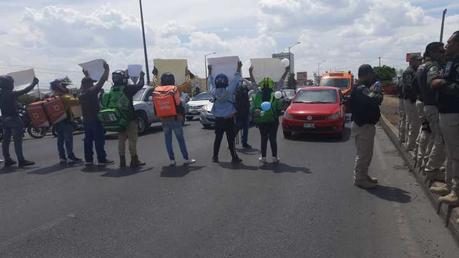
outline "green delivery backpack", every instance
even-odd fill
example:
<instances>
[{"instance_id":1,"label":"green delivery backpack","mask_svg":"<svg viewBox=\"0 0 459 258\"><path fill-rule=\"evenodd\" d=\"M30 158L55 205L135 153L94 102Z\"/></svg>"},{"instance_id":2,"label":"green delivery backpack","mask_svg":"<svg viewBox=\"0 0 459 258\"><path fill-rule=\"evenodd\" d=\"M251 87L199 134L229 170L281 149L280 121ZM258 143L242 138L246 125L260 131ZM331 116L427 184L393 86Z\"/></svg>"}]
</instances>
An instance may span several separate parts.
<instances>
[{"instance_id":1,"label":"green delivery backpack","mask_svg":"<svg viewBox=\"0 0 459 258\"><path fill-rule=\"evenodd\" d=\"M129 122L129 101L128 97L124 93L124 86L113 86L110 92L103 94L101 103L102 107L98 115L98 117L101 122L106 130L110 132L121 132L126 130L128 126Z\"/></svg>"}]
</instances>

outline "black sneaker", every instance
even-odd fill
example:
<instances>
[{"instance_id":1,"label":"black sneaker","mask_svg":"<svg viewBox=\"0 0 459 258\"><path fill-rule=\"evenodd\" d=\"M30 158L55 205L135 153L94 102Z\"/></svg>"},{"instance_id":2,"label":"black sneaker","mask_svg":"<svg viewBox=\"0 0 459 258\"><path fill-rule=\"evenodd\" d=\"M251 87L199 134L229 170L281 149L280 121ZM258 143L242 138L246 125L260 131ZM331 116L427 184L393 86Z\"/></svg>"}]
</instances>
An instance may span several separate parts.
<instances>
[{"instance_id":1,"label":"black sneaker","mask_svg":"<svg viewBox=\"0 0 459 258\"><path fill-rule=\"evenodd\" d=\"M115 162L107 159L103 161L99 161L98 164L99 165L103 166L108 165L114 164Z\"/></svg>"},{"instance_id":2,"label":"black sneaker","mask_svg":"<svg viewBox=\"0 0 459 258\"><path fill-rule=\"evenodd\" d=\"M85 165L87 168L91 168L94 167L94 162L92 161L87 161L86 160Z\"/></svg>"},{"instance_id":3,"label":"black sneaker","mask_svg":"<svg viewBox=\"0 0 459 258\"><path fill-rule=\"evenodd\" d=\"M252 146L248 144L244 144L242 145L244 149L252 149Z\"/></svg>"},{"instance_id":4,"label":"black sneaker","mask_svg":"<svg viewBox=\"0 0 459 258\"><path fill-rule=\"evenodd\" d=\"M6 168L10 167L16 164L16 161L15 161L11 159L7 159L6 161L5 159L4 166Z\"/></svg>"},{"instance_id":5,"label":"black sneaker","mask_svg":"<svg viewBox=\"0 0 459 258\"><path fill-rule=\"evenodd\" d=\"M19 167L22 167L31 166L35 164L35 162L26 160L22 160L24 161L20 161L18 164Z\"/></svg>"},{"instance_id":6,"label":"black sneaker","mask_svg":"<svg viewBox=\"0 0 459 258\"><path fill-rule=\"evenodd\" d=\"M219 161L218 157L213 157L212 160L212 162L217 163L219 163Z\"/></svg>"},{"instance_id":7,"label":"black sneaker","mask_svg":"<svg viewBox=\"0 0 459 258\"><path fill-rule=\"evenodd\" d=\"M69 157L70 162L75 163L81 163L82 161L82 159L75 157Z\"/></svg>"},{"instance_id":8,"label":"black sneaker","mask_svg":"<svg viewBox=\"0 0 459 258\"><path fill-rule=\"evenodd\" d=\"M241 161L243 160L238 157L234 158L233 157L231 162L234 164L237 164L243 162Z\"/></svg>"}]
</instances>

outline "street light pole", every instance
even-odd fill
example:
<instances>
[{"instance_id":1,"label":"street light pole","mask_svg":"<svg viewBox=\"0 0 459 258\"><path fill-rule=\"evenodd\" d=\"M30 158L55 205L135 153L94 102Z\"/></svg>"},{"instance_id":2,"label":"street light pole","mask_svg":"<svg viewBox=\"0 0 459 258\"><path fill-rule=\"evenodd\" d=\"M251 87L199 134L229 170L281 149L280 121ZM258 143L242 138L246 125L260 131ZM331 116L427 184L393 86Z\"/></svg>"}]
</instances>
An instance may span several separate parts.
<instances>
[{"instance_id":1,"label":"street light pole","mask_svg":"<svg viewBox=\"0 0 459 258\"><path fill-rule=\"evenodd\" d=\"M290 71L292 71L291 60L291 49L296 46L302 43L298 41L299 42L297 42L294 44L288 47L289 61L290 68L289 73L293 73Z\"/></svg>"},{"instance_id":2,"label":"street light pole","mask_svg":"<svg viewBox=\"0 0 459 258\"><path fill-rule=\"evenodd\" d=\"M140 10L141 20L142 30L143 40L144 54L146 70L147 82L148 86L149 85L151 84L149 67L148 64L148 59L146 43L145 32L144 22L143 13L142 0L139 0Z\"/></svg>"},{"instance_id":3,"label":"street light pole","mask_svg":"<svg viewBox=\"0 0 459 258\"><path fill-rule=\"evenodd\" d=\"M447 9L444 9L442 17L441 29L440 42L444 42L443 41L444 25L446 13L447 13Z\"/></svg>"},{"instance_id":4,"label":"street light pole","mask_svg":"<svg viewBox=\"0 0 459 258\"><path fill-rule=\"evenodd\" d=\"M206 83L206 87L208 91L208 79L207 64L207 58L208 56L216 54L216 52L212 52L204 55L205 65L205 71Z\"/></svg>"}]
</instances>

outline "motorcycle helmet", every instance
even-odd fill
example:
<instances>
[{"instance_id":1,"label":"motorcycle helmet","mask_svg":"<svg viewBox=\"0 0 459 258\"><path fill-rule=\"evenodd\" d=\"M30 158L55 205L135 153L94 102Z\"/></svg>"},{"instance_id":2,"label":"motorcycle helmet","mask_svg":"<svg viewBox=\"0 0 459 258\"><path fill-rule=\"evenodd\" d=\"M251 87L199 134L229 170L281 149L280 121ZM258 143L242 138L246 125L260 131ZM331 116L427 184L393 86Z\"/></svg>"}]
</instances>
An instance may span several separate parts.
<instances>
[{"instance_id":1,"label":"motorcycle helmet","mask_svg":"<svg viewBox=\"0 0 459 258\"><path fill-rule=\"evenodd\" d=\"M220 74L216 76L215 80L215 84L216 88L226 88L228 86L229 82L228 78L227 76L223 74Z\"/></svg>"},{"instance_id":2,"label":"motorcycle helmet","mask_svg":"<svg viewBox=\"0 0 459 258\"><path fill-rule=\"evenodd\" d=\"M112 80L114 85L126 85L128 84L128 80L129 78L127 74L124 70L117 70L112 73Z\"/></svg>"}]
</instances>

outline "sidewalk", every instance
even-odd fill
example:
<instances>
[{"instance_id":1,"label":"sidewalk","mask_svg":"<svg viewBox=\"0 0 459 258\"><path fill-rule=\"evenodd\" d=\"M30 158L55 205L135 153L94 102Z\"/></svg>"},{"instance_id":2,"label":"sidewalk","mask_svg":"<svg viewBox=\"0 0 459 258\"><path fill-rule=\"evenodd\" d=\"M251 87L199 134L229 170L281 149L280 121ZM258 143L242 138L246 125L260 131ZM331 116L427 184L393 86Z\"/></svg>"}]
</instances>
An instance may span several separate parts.
<instances>
[{"instance_id":1,"label":"sidewalk","mask_svg":"<svg viewBox=\"0 0 459 258\"><path fill-rule=\"evenodd\" d=\"M410 169L411 172L413 173L431 201L435 208L439 206L438 198L440 196L430 193L429 186L424 175L417 170L414 165L414 158L404 147L399 141L398 136L398 122L399 118L398 109L398 98L391 96L386 96L381 107L382 118L381 119L381 125L391 140L398 150ZM446 221L448 210L447 205L442 205L439 214L445 221L445 223L451 231L458 242L459 242L459 221L459 208L450 209L451 215L448 222ZM433 185L440 185L445 183L438 182L434 182Z\"/></svg>"}]
</instances>

